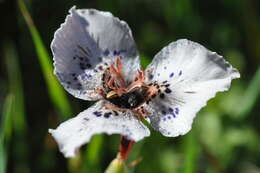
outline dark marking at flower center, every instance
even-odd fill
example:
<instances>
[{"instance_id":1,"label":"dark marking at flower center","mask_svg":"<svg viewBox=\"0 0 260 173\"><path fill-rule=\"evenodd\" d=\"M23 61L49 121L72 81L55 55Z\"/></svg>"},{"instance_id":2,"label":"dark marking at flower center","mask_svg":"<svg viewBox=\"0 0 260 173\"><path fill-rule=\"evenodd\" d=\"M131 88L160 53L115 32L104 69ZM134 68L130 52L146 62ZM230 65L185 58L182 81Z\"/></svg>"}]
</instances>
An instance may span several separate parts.
<instances>
[{"instance_id":1,"label":"dark marking at flower center","mask_svg":"<svg viewBox=\"0 0 260 173\"><path fill-rule=\"evenodd\" d=\"M138 107L146 101L146 89L139 88L124 94L121 96L120 97L118 96L111 98L105 100L107 100L111 103L120 108L129 109L133 109Z\"/></svg>"}]
</instances>

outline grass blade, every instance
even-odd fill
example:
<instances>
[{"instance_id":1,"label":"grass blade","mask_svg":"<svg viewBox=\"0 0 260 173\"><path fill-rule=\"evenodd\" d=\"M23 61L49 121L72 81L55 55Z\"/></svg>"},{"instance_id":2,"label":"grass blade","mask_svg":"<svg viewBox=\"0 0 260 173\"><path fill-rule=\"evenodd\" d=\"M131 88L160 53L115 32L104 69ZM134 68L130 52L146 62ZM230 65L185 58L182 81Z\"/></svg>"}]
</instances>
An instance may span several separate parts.
<instances>
[{"instance_id":1,"label":"grass blade","mask_svg":"<svg viewBox=\"0 0 260 173\"><path fill-rule=\"evenodd\" d=\"M9 84L9 91L12 97L12 103L10 107L7 101L7 107L4 111L6 124L4 128L5 132L3 137L4 141L3 141L6 145L4 143L4 148L5 152L8 151L8 142L11 138L12 133L12 141L15 141L15 144L20 147L15 147L10 150L11 153L5 153L6 157L11 154L16 156L16 159L14 172L24 172L24 173L28 172L28 150L26 140L27 130L27 126L25 112L24 97L21 72L19 65L18 58L14 44L12 42L6 41L4 45L4 53ZM13 130L13 133L9 132Z\"/></svg>"},{"instance_id":2,"label":"grass blade","mask_svg":"<svg viewBox=\"0 0 260 173\"><path fill-rule=\"evenodd\" d=\"M88 145L85 152L84 151L85 156L84 160L85 164L84 163L82 172L90 172L97 173L101 172L100 166L100 161L102 157L101 152L103 144L104 138L104 136L102 135L97 135L93 137L91 141Z\"/></svg>"},{"instance_id":3,"label":"grass blade","mask_svg":"<svg viewBox=\"0 0 260 173\"><path fill-rule=\"evenodd\" d=\"M53 69L51 59L47 50L45 47L38 31L34 24L32 19L27 9L23 0L18 0L18 4L21 12L27 24L31 34L36 51L44 77L46 82L49 94L52 101L55 106L60 112L62 114L63 118L67 118L66 119L72 115L72 111L66 96L64 90L58 82L56 78L53 73Z\"/></svg>"},{"instance_id":4,"label":"grass blade","mask_svg":"<svg viewBox=\"0 0 260 173\"><path fill-rule=\"evenodd\" d=\"M185 150L184 148L185 154L184 171L182 172L187 173L192 173L197 172L197 166L196 168L198 156L198 148L199 144L194 133L196 132L193 132L197 129L193 129L183 138L185 138L184 141L185 145L184 143Z\"/></svg>"},{"instance_id":5,"label":"grass blade","mask_svg":"<svg viewBox=\"0 0 260 173\"><path fill-rule=\"evenodd\" d=\"M6 150L4 144L3 136L0 135L0 173L5 173L6 171L6 160L7 162Z\"/></svg>"},{"instance_id":6,"label":"grass blade","mask_svg":"<svg viewBox=\"0 0 260 173\"><path fill-rule=\"evenodd\" d=\"M26 130L25 114L24 105L24 97L22 81L21 72L16 51L12 42L7 41L5 42L4 53L5 59L7 72L9 84L9 92L13 94L14 100L12 114L15 113L15 121L13 121L13 127L15 131L21 134L24 134Z\"/></svg>"},{"instance_id":7,"label":"grass blade","mask_svg":"<svg viewBox=\"0 0 260 173\"><path fill-rule=\"evenodd\" d=\"M12 94L8 94L6 98L3 105L3 110L2 114L1 121L2 122L0 128L0 136L3 141L9 141L11 137L12 133L12 119L11 117L12 111L14 100L14 98Z\"/></svg>"},{"instance_id":8,"label":"grass blade","mask_svg":"<svg viewBox=\"0 0 260 173\"><path fill-rule=\"evenodd\" d=\"M248 87L245 92L242 98L243 104L240 105L243 105L237 108L239 108L237 114L238 112L239 117L244 117L244 118L249 114L253 107L256 103L259 96L260 90L260 68L259 66L253 78L249 84Z\"/></svg>"},{"instance_id":9,"label":"grass blade","mask_svg":"<svg viewBox=\"0 0 260 173\"><path fill-rule=\"evenodd\" d=\"M4 102L3 109L3 111L1 119L2 125L1 123L0 134L0 173L4 173L6 172L7 160L7 154L6 152L8 147L9 141L11 137L12 131L12 124L11 113L13 105L14 100L12 95L10 93L6 98Z\"/></svg>"}]
</instances>

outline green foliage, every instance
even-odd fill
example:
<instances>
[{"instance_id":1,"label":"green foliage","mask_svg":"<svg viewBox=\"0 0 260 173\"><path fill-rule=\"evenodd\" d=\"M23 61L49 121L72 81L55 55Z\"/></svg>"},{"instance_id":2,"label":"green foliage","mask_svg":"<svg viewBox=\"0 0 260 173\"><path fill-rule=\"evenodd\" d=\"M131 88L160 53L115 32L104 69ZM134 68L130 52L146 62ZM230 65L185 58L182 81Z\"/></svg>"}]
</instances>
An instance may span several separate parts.
<instances>
[{"instance_id":1,"label":"green foliage","mask_svg":"<svg viewBox=\"0 0 260 173\"><path fill-rule=\"evenodd\" d=\"M25 133L26 129L25 111L24 100L24 94L22 81L21 72L19 65L18 58L15 47L14 46L12 42L7 41L6 40L4 49L5 53L5 61L7 72L8 77L9 91L13 96L14 97L13 102L13 106L11 110L11 117L14 113L16 117L15 122L13 119L13 127L17 132L22 134Z\"/></svg>"},{"instance_id":2,"label":"green foliage","mask_svg":"<svg viewBox=\"0 0 260 173\"><path fill-rule=\"evenodd\" d=\"M12 124L11 113L13 108L13 104L14 100L12 95L8 95L5 100L3 106L3 110L1 120L0 138L0 173L5 173L6 171L7 158L7 154L6 154L11 137L12 133Z\"/></svg>"},{"instance_id":3,"label":"green foliage","mask_svg":"<svg viewBox=\"0 0 260 173\"><path fill-rule=\"evenodd\" d=\"M198 139L195 132L196 130L197 129L193 129L193 131L186 135L184 139L184 150L183 150L185 154L184 171L182 172L187 173L191 173L196 172L197 168L198 159L199 153L198 153L199 148Z\"/></svg>"},{"instance_id":4,"label":"green foliage","mask_svg":"<svg viewBox=\"0 0 260 173\"><path fill-rule=\"evenodd\" d=\"M236 115L237 113L239 117L243 117L244 120L249 114L252 109L256 103L258 98L259 98L260 90L260 68L259 66L256 72L248 86L245 92L242 97L243 99L243 103L240 103L244 106L239 107L236 112Z\"/></svg>"},{"instance_id":5,"label":"green foliage","mask_svg":"<svg viewBox=\"0 0 260 173\"><path fill-rule=\"evenodd\" d=\"M53 103L61 113L64 119L68 118L72 115L72 111L68 101L65 94L64 90L58 82L56 78L53 73L53 67L50 56L45 47L43 43L39 33L33 22L33 21L23 1L24 0L18 0L18 5L30 31L33 41L38 57L41 68L42 71L47 85L48 91L48 92Z\"/></svg>"},{"instance_id":6,"label":"green foliage","mask_svg":"<svg viewBox=\"0 0 260 173\"><path fill-rule=\"evenodd\" d=\"M81 172L88 172L98 173L102 172L99 166L101 163L101 159L103 156L102 151L103 151L102 147L104 147L104 136L102 135L96 135L98 136L94 136L86 149L86 150L84 154L84 160L85 164L83 164L83 171Z\"/></svg>"},{"instance_id":7,"label":"green foliage","mask_svg":"<svg viewBox=\"0 0 260 173\"><path fill-rule=\"evenodd\" d=\"M7 160L6 149L4 143L3 138L4 137L0 136L0 173L5 173L6 171L6 164Z\"/></svg>"},{"instance_id":8,"label":"green foliage","mask_svg":"<svg viewBox=\"0 0 260 173\"><path fill-rule=\"evenodd\" d=\"M0 136L1 154L0 159L3 165L3 169L5 169L7 165L7 160L8 156L7 153L11 140L15 139L15 143L20 147L11 151L16 155L16 169L14 169L14 172L23 171L21 172L27 173L28 169L27 165L28 165L27 159L28 155L27 151L28 149L26 146L24 138L26 137L27 131L27 127L25 110L23 85L22 80L17 53L13 43L7 40L4 47L4 55L7 72L9 86L8 91L9 93L6 98L5 103L3 106L3 112L1 130Z\"/></svg>"}]
</instances>

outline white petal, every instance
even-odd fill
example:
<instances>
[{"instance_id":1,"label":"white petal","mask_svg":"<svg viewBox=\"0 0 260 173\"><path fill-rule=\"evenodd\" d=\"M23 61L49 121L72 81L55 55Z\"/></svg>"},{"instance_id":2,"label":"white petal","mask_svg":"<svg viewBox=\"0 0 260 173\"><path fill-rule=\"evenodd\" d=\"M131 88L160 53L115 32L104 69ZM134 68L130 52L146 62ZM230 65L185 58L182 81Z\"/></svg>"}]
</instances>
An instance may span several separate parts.
<instances>
[{"instance_id":1,"label":"white petal","mask_svg":"<svg viewBox=\"0 0 260 173\"><path fill-rule=\"evenodd\" d=\"M208 50L199 44L188 40L179 40L170 44L157 54L152 62L148 67L146 71L149 82L155 81L161 85L171 84L167 87L161 87L164 97L157 96L155 99L150 102L146 109L150 112L150 117L152 126L166 136L173 136L184 135L191 129L192 121L196 114L206 103L210 98L214 97L217 92L228 90L232 79L239 78L240 76L239 72L220 56L217 54Z\"/></svg>"},{"instance_id":2,"label":"white petal","mask_svg":"<svg viewBox=\"0 0 260 173\"><path fill-rule=\"evenodd\" d=\"M58 126L58 128L54 130L50 129L49 131L55 139L59 145L60 150L64 155L66 157L74 157L78 148L84 144L88 143L93 135L102 133L113 134L120 134L127 137L129 139L134 141L138 141L145 137L150 135L149 129L145 126L133 115L129 112L122 113L109 110L104 107L102 101L100 101L88 109L82 112L77 116L65 122Z\"/></svg>"},{"instance_id":3,"label":"white petal","mask_svg":"<svg viewBox=\"0 0 260 173\"><path fill-rule=\"evenodd\" d=\"M116 57L121 57L122 62L124 67L130 66L133 68L124 68L124 74L132 76L139 67L139 59L137 50L132 36L131 31L126 23L114 17L111 13L98 11L93 9L87 10L78 10L72 8L69 15L66 18L65 22L55 33L54 38L51 44L51 48L54 56L55 73L67 91L76 97L87 100L95 100L100 97L93 91L93 89L101 86L101 76L104 69L114 62Z\"/></svg>"},{"instance_id":4,"label":"white petal","mask_svg":"<svg viewBox=\"0 0 260 173\"><path fill-rule=\"evenodd\" d=\"M76 10L77 13L86 20L89 24L86 29L90 34L96 41L98 43L98 47L105 53L109 52L113 60L115 56L121 56L123 65L126 68L123 68L125 77L129 80L135 74L140 67L139 57L138 56L138 52L130 29L126 22L119 19L119 18L115 17L109 12L100 11L93 9L82 9L80 10Z\"/></svg>"}]
</instances>

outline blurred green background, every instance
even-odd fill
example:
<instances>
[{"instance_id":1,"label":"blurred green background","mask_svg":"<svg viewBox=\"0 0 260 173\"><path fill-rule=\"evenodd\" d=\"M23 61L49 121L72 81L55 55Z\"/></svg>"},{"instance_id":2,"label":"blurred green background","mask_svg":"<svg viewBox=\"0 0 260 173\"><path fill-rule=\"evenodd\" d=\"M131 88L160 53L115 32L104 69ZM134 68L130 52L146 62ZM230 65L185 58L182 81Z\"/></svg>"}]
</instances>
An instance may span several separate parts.
<instances>
[{"instance_id":1,"label":"blurred green background","mask_svg":"<svg viewBox=\"0 0 260 173\"><path fill-rule=\"evenodd\" d=\"M116 135L111 136L101 135L95 136L92 142L81 148L80 154L77 158L68 160L57 150L57 145L47 132L49 128L54 128L61 122L75 115L88 107L91 103L74 98L63 90L52 73L52 59L49 46L55 31L63 23L69 8L75 5L79 8L93 8L111 12L116 16L128 23L132 31L142 57L142 65L146 66L157 52L169 43L180 38L186 38L200 43L208 48L221 54L235 67L241 72L241 79L233 81L231 89L227 92L217 94L216 98L209 101L207 107L203 108L195 119L192 130L187 135L176 138L167 138L153 130L151 137L145 139L135 145L128 161L129 163L137 159L142 161L134 167L129 168L130 172L155 173L218 173L222 172L235 173L260 173L260 106L259 102L260 80L260 4L258 0L220 0L216 1L196 0L77 0L29 0L31 1L0 0L1 25L0 30L0 167L0 173L59 173L96 173L103 172L116 155L120 137Z\"/></svg>"}]
</instances>

